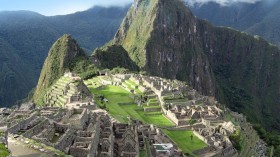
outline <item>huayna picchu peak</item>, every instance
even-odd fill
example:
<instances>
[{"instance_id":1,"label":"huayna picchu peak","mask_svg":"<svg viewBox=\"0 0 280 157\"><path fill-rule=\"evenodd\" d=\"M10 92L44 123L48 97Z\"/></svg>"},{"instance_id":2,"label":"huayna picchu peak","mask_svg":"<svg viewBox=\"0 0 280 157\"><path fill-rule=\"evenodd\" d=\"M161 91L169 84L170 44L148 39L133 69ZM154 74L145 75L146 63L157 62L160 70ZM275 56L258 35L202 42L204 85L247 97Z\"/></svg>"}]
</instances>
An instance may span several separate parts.
<instances>
[{"instance_id":1,"label":"huayna picchu peak","mask_svg":"<svg viewBox=\"0 0 280 157\"><path fill-rule=\"evenodd\" d=\"M199 156L206 157L217 156L222 157L279 156L280 152L279 134L280 130L279 118L280 76L280 50L258 36L252 36L227 27L218 27L211 24L194 16L183 0L135 0L112 40L101 47L95 49L90 56L81 48L76 40L70 34L65 34L56 41L50 49L41 72L33 97L29 97L19 106L1 109L0 134L0 143L4 153L14 156L23 155L46 156L103 157L171 157Z\"/></svg>"},{"instance_id":2,"label":"huayna picchu peak","mask_svg":"<svg viewBox=\"0 0 280 157\"><path fill-rule=\"evenodd\" d=\"M79 46L75 40L71 37L72 36L67 34L65 35L64 35L55 42L51 48L43 66L37 86L34 95L34 101L37 103L42 104L43 95L45 95L41 93L45 93L47 89L48 88L66 72L71 70L70 68L74 63L76 58L82 57L86 58L86 56L84 52Z\"/></svg>"}]
</instances>

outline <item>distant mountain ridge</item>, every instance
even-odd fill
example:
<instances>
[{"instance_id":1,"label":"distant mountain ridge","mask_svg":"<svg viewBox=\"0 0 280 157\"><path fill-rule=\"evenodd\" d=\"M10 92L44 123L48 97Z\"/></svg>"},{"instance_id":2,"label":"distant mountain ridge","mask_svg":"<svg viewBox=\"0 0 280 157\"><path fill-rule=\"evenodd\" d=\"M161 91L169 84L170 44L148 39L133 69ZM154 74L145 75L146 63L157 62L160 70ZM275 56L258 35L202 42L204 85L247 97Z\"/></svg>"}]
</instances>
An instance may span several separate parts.
<instances>
[{"instance_id":1,"label":"distant mountain ridge","mask_svg":"<svg viewBox=\"0 0 280 157\"><path fill-rule=\"evenodd\" d=\"M11 106L18 100L25 98L30 90L35 86L44 61L51 46L58 38L64 34L71 34L88 53L91 52L95 48L102 45L111 39L114 35L127 11L129 6L125 7L112 7L108 8L100 7L95 7L85 11L67 15L59 16L53 16L47 17L34 12L26 11L10 11L0 12L0 59L4 62L0 62L0 66L2 69L0 72L0 106Z\"/></svg>"},{"instance_id":2,"label":"distant mountain ridge","mask_svg":"<svg viewBox=\"0 0 280 157\"><path fill-rule=\"evenodd\" d=\"M196 16L200 18L205 19L218 26L227 26L232 27L241 31L247 32L253 35L258 35L271 42L279 47L280 47L280 1L274 0L270 1L264 0L252 4L250 3L235 3L231 5L227 6L222 6L218 3L212 2L190 6L191 10Z\"/></svg>"},{"instance_id":3,"label":"distant mountain ridge","mask_svg":"<svg viewBox=\"0 0 280 157\"><path fill-rule=\"evenodd\" d=\"M10 54L10 59L5 61L8 70L11 75L0 74L2 80L11 76L17 77L13 84L7 86L0 82L0 105L5 106L12 105L15 101L25 97L30 89L35 86L37 80L44 60L51 45L61 36L68 33L72 35L78 41L79 45L89 53L94 49L102 45L111 39L117 30L119 25L126 14L129 6L123 8L115 7L107 8L99 7L95 7L89 10L68 15L47 17L34 12L24 11L9 12L11 11L0 12L0 35L2 46L9 45L9 51L5 48L0 49L0 59ZM223 25L233 27L240 30L259 35L279 46L280 30L279 6L279 1L274 1L274 4L267 5L263 2L252 4L241 3L227 7L222 7L215 3L210 3L200 6L195 6L191 8L195 15L201 18L206 19L212 22L216 25ZM13 92L12 90L17 88L16 84L22 80L27 80L22 83L26 87L19 92ZM21 61L21 68L16 67L17 64L13 65L13 59L16 55ZM24 73L30 74L31 79L24 75ZM23 69L18 72L12 69Z\"/></svg>"}]
</instances>

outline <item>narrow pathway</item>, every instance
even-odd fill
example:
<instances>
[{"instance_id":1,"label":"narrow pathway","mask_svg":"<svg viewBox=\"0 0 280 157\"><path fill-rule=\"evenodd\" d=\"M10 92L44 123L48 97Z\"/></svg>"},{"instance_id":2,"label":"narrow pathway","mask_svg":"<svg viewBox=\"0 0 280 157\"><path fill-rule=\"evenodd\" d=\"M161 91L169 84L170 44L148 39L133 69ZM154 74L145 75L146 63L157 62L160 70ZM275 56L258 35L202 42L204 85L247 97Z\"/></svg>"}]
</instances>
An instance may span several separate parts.
<instances>
[{"instance_id":1,"label":"narrow pathway","mask_svg":"<svg viewBox=\"0 0 280 157\"><path fill-rule=\"evenodd\" d=\"M11 152L12 156L13 157L38 157L42 155L43 155L45 154L38 151L28 147L24 144L21 142L17 141L11 137L9 137L8 140L8 147Z\"/></svg>"}]
</instances>

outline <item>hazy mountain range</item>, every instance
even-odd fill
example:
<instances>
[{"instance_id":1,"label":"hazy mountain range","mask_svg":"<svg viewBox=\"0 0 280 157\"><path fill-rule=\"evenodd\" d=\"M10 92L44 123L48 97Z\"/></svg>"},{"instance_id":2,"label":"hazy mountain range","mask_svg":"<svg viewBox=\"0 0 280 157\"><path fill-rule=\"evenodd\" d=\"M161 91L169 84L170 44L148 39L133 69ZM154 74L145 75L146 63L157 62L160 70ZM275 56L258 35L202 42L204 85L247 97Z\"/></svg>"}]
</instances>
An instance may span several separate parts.
<instances>
[{"instance_id":1,"label":"hazy mountain range","mask_svg":"<svg viewBox=\"0 0 280 157\"><path fill-rule=\"evenodd\" d=\"M250 3L235 3L231 5L223 6L218 3L212 2L201 4L191 5L190 7L193 13L198 17L202 19L205 19L218 26L226 26L235 28L239 30L247 32L253 35L258 35L271 42L279 47L280 45L280 1L272 0L263 0L252 4Z\"/></svg>"},{"instance_id":2,"label":"hazy mountain range","mask_svg":"<svg viewBox=\"0 0 280 157\"><path fill-rule=\"evenodd\" d=\"M108 8L100 7L95 7L86 11L68 15L48 17L32 12L26 11L4 12L0 12L0 69L0 106L7 106L13 105L15 101L24 98L27 94L35 85L38 79L40 71L42 67L44 58L45 58L49 49L54 41L63 34L69 33L78 41L79 45L89 53L94 49L110 40L114 35L127 12L129 6L123 8L119 7L112 7ZM253 4L247 3L237 3L227 6L223 6L213 2L190 6L195 16L208 20L218 26L229 26L253 34L257 34L261 36L275 44L279 45L280 38L279 31L280 26L279 1L275 1L269 4L265 1L261 1Z\"/></svg>"},{"instance_id":3,"label":"hazy mountain range","mask_svg":"<svg viewBox=\"0 0 280 157\"><path fill-rule=\"evenodd\" d=\"M78 40L80 44L88 53L93 51L97 47L102 45L111 39L114 35L127 11L128 7L113 7L107 8L99 7L95 7L86 11L68 15L47 17L34 12L24 11L4 12L0 12L0 69L0 106L10 106L14 104L16 100L25 98L29 91L36 85L43 62L52 44L62 35L66 33L70 34Z\"/></svg>"}]
</instances>

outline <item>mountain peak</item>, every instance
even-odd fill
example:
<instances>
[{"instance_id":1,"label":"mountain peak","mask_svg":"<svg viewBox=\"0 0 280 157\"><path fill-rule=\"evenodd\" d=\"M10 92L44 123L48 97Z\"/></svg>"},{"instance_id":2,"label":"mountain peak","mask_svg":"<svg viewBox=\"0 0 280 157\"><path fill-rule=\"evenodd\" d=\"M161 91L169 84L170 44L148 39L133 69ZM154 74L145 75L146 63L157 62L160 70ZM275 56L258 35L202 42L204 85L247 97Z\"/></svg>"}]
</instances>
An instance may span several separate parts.
<instances>
[{"instance_id":1,"label":"mountain peak","mask_svg":"<svg viewBox=\"0 0 280 157\"><path fill-rule=\"evenodd\" d=\"M42 98L43 94L46 90L49 87L67 71L69 71L69 67L76 57L80 56L84 56L84 52L83 51L79 46L76 41L72 38L70 34L65 34L56 41L51 48L46 59L40 75L40 76L36 89L34 96L34 99L35 103L40 104L42 103Z\"/></svg>"},{"instance_id":2,"label":"mountain peak","mask_svg":"<svg viewBox=\"0 0 280 157\"><path fill-rule=\"evenodd\" d=\"M129 53L132 60L136 62L139 67L143 69L147 68L147 58L145 50L147 46L147 42L152 38L153 32L160 31L166 32L176 30L178 25L177 21L181 22L182 20L189 21L190 19L194 19L189 9L185 6L183 2L179 0L136 0L129 11L127 15L124 19L122 23L120 28L116 34L114 40L116 44L121 44Z\"/></svg>"}]
</instances>

